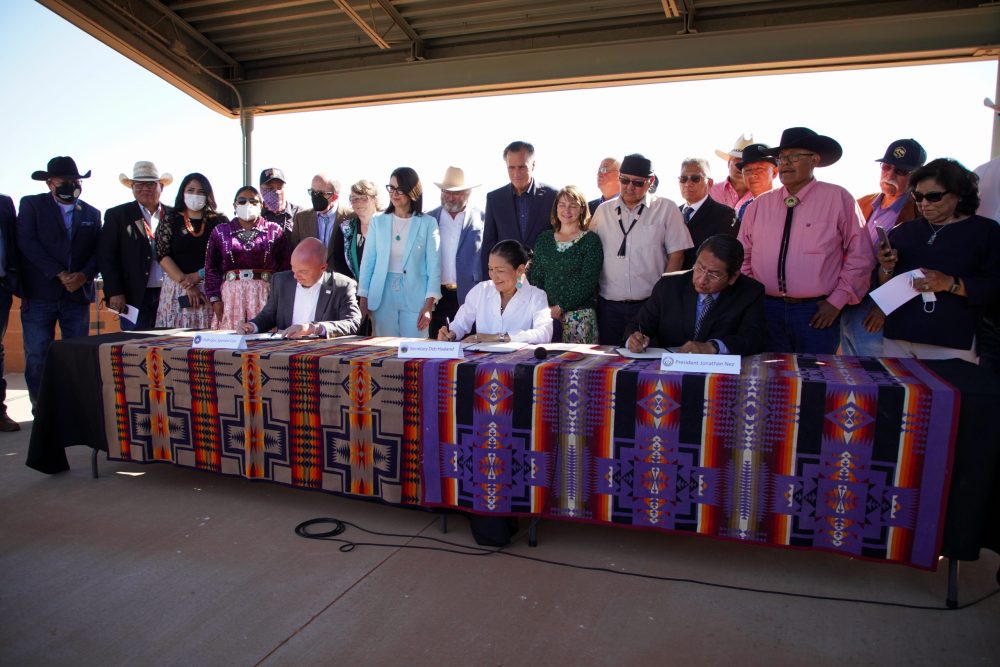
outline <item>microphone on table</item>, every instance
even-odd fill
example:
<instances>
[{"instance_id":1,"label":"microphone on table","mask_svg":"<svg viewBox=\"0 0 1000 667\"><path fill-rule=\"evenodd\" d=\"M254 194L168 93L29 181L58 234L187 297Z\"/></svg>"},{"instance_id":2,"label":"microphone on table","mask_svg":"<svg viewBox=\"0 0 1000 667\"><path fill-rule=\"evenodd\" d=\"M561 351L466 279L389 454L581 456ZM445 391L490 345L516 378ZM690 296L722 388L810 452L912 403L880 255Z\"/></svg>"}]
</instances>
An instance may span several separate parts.
<instances>
[{"instance_id":1,"label":"microphone on table","mask_svg":"<svg viewBox=\"0 0 1000 667\"><path fill-rule=\"evenodd\" d=\"M560 355L564 351L560 350L547 350L546 348L539 346L534 349L534 357L538 360L545 360L551 356L556 356Z\"/></svg>"}]
</instances>

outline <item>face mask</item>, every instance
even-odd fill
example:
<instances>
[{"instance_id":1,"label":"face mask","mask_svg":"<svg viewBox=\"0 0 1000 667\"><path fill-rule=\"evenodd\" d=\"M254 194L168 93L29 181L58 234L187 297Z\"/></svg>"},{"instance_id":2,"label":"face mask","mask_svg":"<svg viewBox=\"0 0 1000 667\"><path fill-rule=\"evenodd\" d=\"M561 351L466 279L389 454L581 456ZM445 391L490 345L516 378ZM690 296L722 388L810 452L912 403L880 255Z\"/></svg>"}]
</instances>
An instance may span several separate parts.
<instances>
[{"instance_id":1,"label":"face mask","mask_svg":"<svg viewBox=\"0 0 1000 667\"><path fill-rule=\"evenodd\" d=\"M261 192L264 205L270 210L276 213L282 212L283 207L281 203L281 194L275 190L265 189Z\"/></svg>"},{"instance_id":2,"label":"face mask","mask_svg":"<svg viewBox=\"0 0 1000 667\"><path fill-rule=\"evenodd\" d=\"M242 220L249 221L255 220L260 217L261 212L261 208L259 205L251 204L245 204L241 205L236 205L236 211L237 217Z\"/></svg>"},{"instance_id":3,"label":"face mask","mask_svg":"<svg viewBox=\"0 0 1000 667\"><path fill-rule=\"evenodd\" d=\"M79 185L75 183L64 183L55 187L55 195L62 203L69 204L76 202L82 191Z\"/></svg>"},{"instance_id":4,"label":"face mask","mask_svg":"<svg viewBox=\"0 0 1000 667\"><path fill-rule=\"evenodd\" d=\"M330 201L326 197L321 194L312 194L311 197L313 209L318 212L325 211L330 205Z\"/></svg>"},{"instance_id":5,"label":"face mask","mask_svg":"<svg viewBox=\"0 0 1000 667\"><path fill-rule=\"evenodd\" d=\"M196 211L200 211L206 206L207 200L207 196L203 195L184 193L184 199L185 205L189 210Z\"/></svg>"}]
</instances>

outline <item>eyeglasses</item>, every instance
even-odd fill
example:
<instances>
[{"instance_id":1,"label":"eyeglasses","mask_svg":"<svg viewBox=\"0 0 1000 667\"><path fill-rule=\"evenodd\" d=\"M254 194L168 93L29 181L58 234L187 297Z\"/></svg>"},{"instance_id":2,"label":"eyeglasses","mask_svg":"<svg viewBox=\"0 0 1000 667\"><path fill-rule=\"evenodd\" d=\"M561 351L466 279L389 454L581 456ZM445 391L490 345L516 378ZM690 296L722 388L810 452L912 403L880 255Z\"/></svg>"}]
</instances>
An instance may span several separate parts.
<instances>
[{"instance_id":1,"label":"eyeglasses","mask_svg":"<svg viewBox=\"0 0 1000 667\"><path fill-rule=\"evenodd\" d=\"M810 157L816 155L816 153L809 152L791 153L778 156L777 159L779 163L795 164L800 161L803 157Z\"/></svg>"},{"instance_id":2,"label":"eyeglasses","mask_svg":"<svg viewBox=\"0 0 1000 667\"><path fill-rule=\"evenodd\" d=\"M624 177L619 177L619 181L621 185L626 186L631 184L634 188L641 188L647 185L649 179L635 179Z\"/></svg>"},{"instance_id":3,"label":"eyeglasses","mask_svg":"<svg viewBox=\"0 0 1000 667\"><path fill-rule=\"evenodd\" d=\"M917 203L921 203L925 200L930 203L936 203L941 201L950 192L946 191L936 191L924 193L914 191L913 194L914 199Z\"/></svg>"},{"instance_id":4,"label":"eyeglasses","mask_svg":"<svg viewBox=\"0 0 1000 667\"><path fill-rule=\"evenodd\" d=\"M261 204L261 200L258 198L256 198L239 197L235 200L237 205L257 204L257 205Z\"/></svg>"},{"instance_id":5,"label":"eyeglasses","mask_svg":"<svg viewBox=\"0 0 1000 667\"><path fill-rule=\"evenodd\" d=\"M310 188L307 191L307 193L310 197L316 195L321 195L328 198L332 197L338 193L331 191L324 191L314 190Z\"/></svg>"},{"instance_id":6,"label":"eyeglasses","mask_svg":"<svg viewBox=\"0 0 1000 667\"><path fill-rule=\"evenodd\" d=\"M886 163L881 163L881 170L884 172L894 172L896 175L904 177L909 176L911 172L911 170L902 169L894 165Z\"/></svg>"},{"instance_id":7,"label":"eyeglasses","mask_svg":"<svg viewBox=\"0 0 1000 667\"><path fill-rule=\"evenodd\" d=\"M396 195L406 195L407 193L403 189L390 185L385 185L387 192L391 195L395 194Z\"/></svg>"},{"instance_id":8,"label":"eyeglasses","mask_svg":"<svg viewBox=\"0 0 1000 667\"><path fill-rule=\"evenodd\" d=\"M694 175L686 176L688 175L683 175L678 177L679 183L684 184L690 180L691 182L696 184L701 182L704 177L700 175Z\"/></svg>"},{"instance_id":9,"label":"eyeglasses","mask_svg":"<svg viewBox=\"0 0 1000 667\"><path fill-rule=\"evenodd\" d=\"M615 168L607 167L599 167L597 171L598 174L602 174L615 173L619 172L619 169Z\"/></svg>"},{"instance_id":10,"label":"eyeglasses","mask_svg":"<svg viewBox=\"0 0 1000 667\"><path fill-rule=\"evenodd\" d=\"M715 271L709 271L700 261L696 261L693 268L697 272L704 275L712 282L716 282L726 278L725 274Z\"/></svg>"},{"instance_id":11,"label":"eyeglasses","mask_svg":"<svg viewBox=\"0 0 1000 667\"><path fill-rule=\"evenodd\" d=\"M366 195L352 195L349 197L349 201L351 204L355 204L362 203L368 201L369 197Z\"/></svg>"},{"instance_id":12,"label":"eyeglasses","mask_svg":"<svg viewBox=\"0 0 1000 667\"><path fill-rule=\"evenodd\" d=\"M132 185L133 189L154 189L161 184L157 181L134 181Z\"/></svg>"}]
</instances>

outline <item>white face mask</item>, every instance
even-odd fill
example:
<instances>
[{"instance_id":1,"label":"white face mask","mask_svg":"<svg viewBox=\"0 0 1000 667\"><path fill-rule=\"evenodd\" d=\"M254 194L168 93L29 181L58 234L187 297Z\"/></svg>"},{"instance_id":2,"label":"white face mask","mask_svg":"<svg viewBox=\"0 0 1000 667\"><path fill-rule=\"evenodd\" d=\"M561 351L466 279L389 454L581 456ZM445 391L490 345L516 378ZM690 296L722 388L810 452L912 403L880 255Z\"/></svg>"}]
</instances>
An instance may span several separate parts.
<instances>
[{"instance_id":1,"label":"white face mask","mask_svg":"<svg viewBox=\"0 0 1000 667\"><path fill-rule=\"evenodd\" d=\"M236 205L236 211L237 217L246 221L252 221L258 219L261 213L261 206L254 204L245 204L241 205Z\"/></svg>"},{"instance_id":2,"label":"white face mask","mask_svg":"<svg viewBox=\"0 0 1000 667\"><path fill-rule=\"evenodd\" d=\"M207 201L207 197L203 195L184 193L184 199L185 205L189 210L196 211L202 210L206 205Z\"/></svg>"}]
</instances>

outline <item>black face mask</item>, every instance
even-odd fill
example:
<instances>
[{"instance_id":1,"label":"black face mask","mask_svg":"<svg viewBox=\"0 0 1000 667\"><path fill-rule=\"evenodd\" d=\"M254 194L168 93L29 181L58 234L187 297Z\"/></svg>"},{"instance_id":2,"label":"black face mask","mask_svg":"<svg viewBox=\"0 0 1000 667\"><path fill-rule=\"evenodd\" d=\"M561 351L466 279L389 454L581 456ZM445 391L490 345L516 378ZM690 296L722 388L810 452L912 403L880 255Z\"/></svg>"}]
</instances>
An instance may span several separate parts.
<instances>
[{"instance_id":1,"label":"black face mask","mask_svg":"<svg viewBox=\"0 0 1000 667\"><path fill-rule=\"evenodd\" d=\"M320 212L324 211L330 206L330 202L326 197L321 194L312 194L311 197L313 207L315 211Z\"/></svg>"},{"instance_id":2,"label":"black face mask","mask_svg":"<svg viewBox=\"0 0 1000 667\"><path fill-rule=\"evenodd\" d=\"M75 203L79 197L82 191L78 183L64 183L55 187L55 196L62 202L66 204Z\"/></svg>"}]
</instances>

